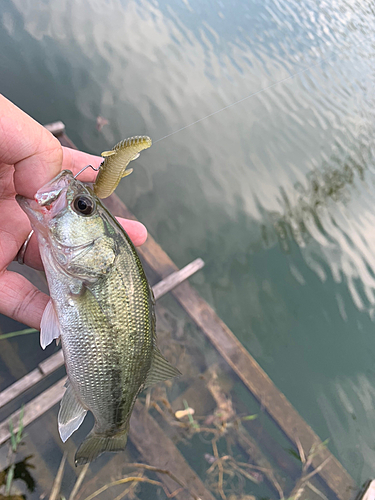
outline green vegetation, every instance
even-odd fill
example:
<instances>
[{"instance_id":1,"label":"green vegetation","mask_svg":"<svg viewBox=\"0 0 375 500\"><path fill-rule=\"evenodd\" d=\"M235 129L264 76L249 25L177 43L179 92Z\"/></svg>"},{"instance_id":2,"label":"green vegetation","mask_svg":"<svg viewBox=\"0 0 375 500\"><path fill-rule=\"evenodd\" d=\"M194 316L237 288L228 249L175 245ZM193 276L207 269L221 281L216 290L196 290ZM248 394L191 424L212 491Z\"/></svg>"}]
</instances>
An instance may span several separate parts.
<instances>
[{"instance_id":1,"label":"green vegetation","mask_svg":"<svg viewBox=\"0 0 375 500\"><path fill-rule=\"evenodd\" d=\"M33 328L26 328L28 329L21 330L0 335L0 340L3 340L19 336L37 332L39 331Z\"/></svg>"}]
</instances>

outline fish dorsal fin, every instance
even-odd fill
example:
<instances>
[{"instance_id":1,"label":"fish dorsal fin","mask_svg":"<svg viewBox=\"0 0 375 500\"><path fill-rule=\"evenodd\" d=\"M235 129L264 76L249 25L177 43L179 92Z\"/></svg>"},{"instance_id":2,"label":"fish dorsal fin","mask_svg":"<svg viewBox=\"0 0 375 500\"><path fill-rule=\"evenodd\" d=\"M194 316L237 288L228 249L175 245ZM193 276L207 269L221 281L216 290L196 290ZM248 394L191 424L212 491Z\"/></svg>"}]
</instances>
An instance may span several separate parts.
<instances>
[{"instance_id":1,"label":"fish dorsal fin","mask_svg":"<svg viewBox=\"0 0 375 500\"><path fill-rule=\"evenodd\" d=\"M58 339L60 336L60 328L57 316L52 300L50 299L44 311L41 322L40 333L40 342L42 349L45 349L54 339Z\"/></svg>"},{"instance_id":2,"label":"fish dorsal fin","mask_svg":"<svg viewBox=\"0 0 375 500\"><path fill-rule=\"evenodd\" d=\"M70 383L68 382L66 386L67 388L61 401L58 417L58 421L59 433L62 440L64 442L71 436L73 432L77 430L85 418L87 412L78 400Z\"/></svg>"},{"instance_id":3,"label":"fish dorsal fin","mask_svg":"<svg viewBox=\"0 0 375 500\"><path fill-rule=\"evenodd\" d=\"M171 365L161 353L159 349L155 346L154 348L152 361L150 369L148 374L146 380L144 388L147 388L159 382L181 375L181 372L176 368Z\"/></svg>"},{"instance_id":4,"label":"fish dorsal fin","mask_svg":"<svg viewBox=\"0 0 375 500\"><path fill-rule=\"evenodd\" d=\"M105 151L101 153L102 158L103 157L107 157L112 156L116 154L116 151L115 150L111 150L109 151Z\"/></svg>"}]
</instances>

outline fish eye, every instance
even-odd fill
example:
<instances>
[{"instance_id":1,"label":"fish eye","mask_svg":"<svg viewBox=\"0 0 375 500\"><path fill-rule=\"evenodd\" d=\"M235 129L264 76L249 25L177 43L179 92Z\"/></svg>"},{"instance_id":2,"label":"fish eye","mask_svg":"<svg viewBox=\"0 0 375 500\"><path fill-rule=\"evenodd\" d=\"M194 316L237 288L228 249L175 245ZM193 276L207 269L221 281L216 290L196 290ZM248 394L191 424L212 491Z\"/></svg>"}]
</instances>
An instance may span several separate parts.
<instances>
[{"instance_id":1,"label":"fish eye","mask_svg":"<svg viewBox=\"0 0 375 500\"><path fill-rule=\"evenodd\" d=\"M72 204L73 208L77 213L85 216L89 216L90 215L94 212L95 208L95 202L87 196L79 195L74 199Z\"/></svg>"}]
</instances>

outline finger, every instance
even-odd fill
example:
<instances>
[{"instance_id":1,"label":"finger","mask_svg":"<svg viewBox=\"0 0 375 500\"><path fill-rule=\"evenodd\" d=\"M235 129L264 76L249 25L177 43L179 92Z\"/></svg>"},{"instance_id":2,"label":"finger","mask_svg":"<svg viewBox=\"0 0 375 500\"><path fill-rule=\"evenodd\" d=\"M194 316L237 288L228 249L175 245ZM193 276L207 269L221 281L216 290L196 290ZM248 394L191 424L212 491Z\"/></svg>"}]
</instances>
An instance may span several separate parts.
<instances>
[{"instance_id":1,"label":"finger","mask_svg":"<svg viewBox=\"0 0 375 500\"><path fill-rule=\"evenodd\" d=\"M75 176L83 167L90 164L97 169L103 161L103 158L86 153L66 147L63 147L63 169L71 170ZM79 180L83 182L94 182L98 173L89 167L79 176Z\"/></svg>"},{"instance_id":2,"label":"finger","mask_svg":"<svg viewBox=\"0 0 375 500\"><path fill-rule=\"evenodd\" d=\"M143 224L138 221L130 220L117 217L118 221L122 226L135 246L140 246L144 244L147 238L147 229Z\"/></svg>"},{"instance_id":3,"label":"finger","mask_svg":"<svg viewBox=\"0 0 375 500\"><path fill-rule=\"evenodd\" d=\"M29 220L26 215L18 205L14 199L0 199L0 227L0 269L6 268L12 261L30 232L30 225Z\"/></svg>"},{"instance_id":4,"label":"finger","mask_svg":"<svg viewBox=\"0 0 375 500\"><path fill-rule=\"evenodd\" d=\"M61 171L62 157L62 149L57 139L41 125L0 94L0 162L15 166L14 182L16 191L25 197L32 198L37 190Z\"/></svg>"},{"instance_id":5,"label":"finger","mask_svg":"<svg viewBox=\"0 0 375 500\"><path fill-rule=\"evenodd\" d=\"M40 326L40 322L45 308L49 299L47 295L41 292L24 277L16 272L6 271L0 275L0 313L10 317L19 322L39 330Z\"/></svg>"},{"instance_id":6,"label":"finger","mask_svg":"<svg viewBox=\"0 0 375 500\"><path fill-rule=\"evenodd\" d=\"M135 246L139 246L146 242L147 236L147 231L144 225L141 222L121 218L117 218L118 221L122 226ZM37 238L35 233L30 240L25 255L24 261L28 266L39 270L43 270L43 265L40 256L38 246Z\"/></svg>"}]
</instances>

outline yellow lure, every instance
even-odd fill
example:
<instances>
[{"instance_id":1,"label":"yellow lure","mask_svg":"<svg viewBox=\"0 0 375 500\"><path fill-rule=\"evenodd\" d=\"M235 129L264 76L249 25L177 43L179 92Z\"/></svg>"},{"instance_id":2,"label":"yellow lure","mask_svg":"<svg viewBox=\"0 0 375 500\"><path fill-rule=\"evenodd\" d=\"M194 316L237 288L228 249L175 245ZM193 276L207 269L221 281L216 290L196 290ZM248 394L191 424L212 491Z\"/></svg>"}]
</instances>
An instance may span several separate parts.
<instances>
[{"instance_id":1,"label":"yellow lure","mask_svg":"<svg viewBox=\"0 0 375 500\"><path fill-rule=\"evenodd\" d=\"M151 139L147 136L135 136L124 140L115 145L113 150L104 152L100 155L105 158L100 168L93 188L96 195L100 198L106 198L112 194L122 178L132 173L133 169L126 169L129 163L139 157L141 151L148 148L152 145Z\"/></svg>"}]
</instances>

